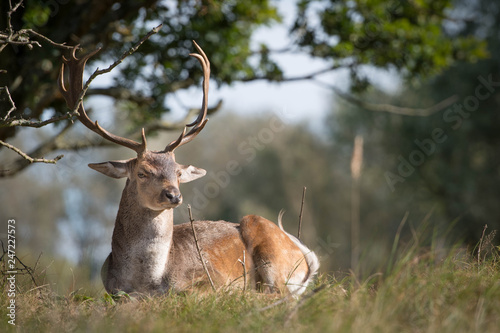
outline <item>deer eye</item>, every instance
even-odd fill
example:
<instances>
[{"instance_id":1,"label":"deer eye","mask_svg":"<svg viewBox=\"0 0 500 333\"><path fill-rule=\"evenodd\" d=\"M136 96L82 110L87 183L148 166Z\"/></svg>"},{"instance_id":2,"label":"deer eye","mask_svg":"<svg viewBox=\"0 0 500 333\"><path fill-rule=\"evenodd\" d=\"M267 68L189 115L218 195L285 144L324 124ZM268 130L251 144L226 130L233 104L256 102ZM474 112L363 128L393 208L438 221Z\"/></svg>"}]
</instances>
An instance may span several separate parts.
<instances>
[{"instance_id":1,"label":"deer eye","mask_svg":"<svg viewBox=\"0 0 500 333\"><path fill-rule=\"evenodd\" d=\"M145 174L141 172L140 172L136 175L140 178L143 179L147 177L146 174Z\"/></svg>"}]
</instances>

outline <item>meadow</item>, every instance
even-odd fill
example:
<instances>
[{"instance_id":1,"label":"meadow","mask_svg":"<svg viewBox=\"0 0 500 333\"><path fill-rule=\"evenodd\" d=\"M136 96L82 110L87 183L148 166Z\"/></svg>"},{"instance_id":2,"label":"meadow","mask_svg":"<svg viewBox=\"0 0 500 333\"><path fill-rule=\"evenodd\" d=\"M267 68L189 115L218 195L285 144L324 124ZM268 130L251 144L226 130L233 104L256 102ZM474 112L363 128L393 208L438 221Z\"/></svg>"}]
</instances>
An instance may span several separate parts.
<instances>
[{"instance_id":1,"label":"meadow","mask_svg":"<svg viewBox=\"0 0 500 333\"><path fill-rule=\"evenodd\" d=\"M266 295L244 290L222 290L207 293L169 294L159 297L135 298L125 294L111 296L102 291L98 293L77 289L65 294L59 294L45 284L35 288L30 275L19 276L15 294L16 310L15 326L8 323L9 287L4 270L3 290L0 300L1 332L236 332L474 332L500 332L500 248L491 244L494 234L483 238L475 248L468 249L460 246L445 249L438 246L438 242L425 246L416 241L403 245L395 244L393 254L385 267L367 277L359 278L352 272L338 272L334 274L320 274L315 284L299 298Z\"/></svg>"}]
</instances>

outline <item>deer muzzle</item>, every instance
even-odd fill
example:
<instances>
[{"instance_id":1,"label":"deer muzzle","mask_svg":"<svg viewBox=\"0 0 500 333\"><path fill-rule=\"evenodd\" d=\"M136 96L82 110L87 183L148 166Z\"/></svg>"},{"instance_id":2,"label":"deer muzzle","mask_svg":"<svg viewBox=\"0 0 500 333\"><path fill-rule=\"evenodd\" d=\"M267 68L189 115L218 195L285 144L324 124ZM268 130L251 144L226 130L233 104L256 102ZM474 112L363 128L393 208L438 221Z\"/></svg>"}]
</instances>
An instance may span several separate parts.
<instances>
[{"instance_id":1,"label":"deer muzzle","mask_svg":"<svg viewBox=\"0 0 500 333\"><path fill-rule=\"evenodd\" d=\"M165 201L173 205L180 205L182 202L182 196L178 188L177 188L173 186L168 186L168 187L162 190L161 195L162 201Z\"/></svg>"}]
</instances>

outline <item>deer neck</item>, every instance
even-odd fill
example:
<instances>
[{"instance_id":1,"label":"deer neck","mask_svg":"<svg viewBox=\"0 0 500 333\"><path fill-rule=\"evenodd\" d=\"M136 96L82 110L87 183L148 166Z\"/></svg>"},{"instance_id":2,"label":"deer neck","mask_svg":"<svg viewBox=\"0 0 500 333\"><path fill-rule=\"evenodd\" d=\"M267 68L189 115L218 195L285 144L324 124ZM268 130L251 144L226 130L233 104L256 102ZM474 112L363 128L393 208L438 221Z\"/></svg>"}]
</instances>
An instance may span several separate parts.
<instances>
[{"instance_id":1,"label":"deer neck","mask_svg":"<svg viewBox=\"0 0 500 333\"><path fill-rule=\"evenodd\" d=\"M139 205L137 195L127 180L127 184L123 192L112 238L112 257L113 265L124 284L122 289L147 290L154 290L160 287L169 258L173 233L173 209L168 209L161 211L154 211Z\"/></svg>"}]
</instances>

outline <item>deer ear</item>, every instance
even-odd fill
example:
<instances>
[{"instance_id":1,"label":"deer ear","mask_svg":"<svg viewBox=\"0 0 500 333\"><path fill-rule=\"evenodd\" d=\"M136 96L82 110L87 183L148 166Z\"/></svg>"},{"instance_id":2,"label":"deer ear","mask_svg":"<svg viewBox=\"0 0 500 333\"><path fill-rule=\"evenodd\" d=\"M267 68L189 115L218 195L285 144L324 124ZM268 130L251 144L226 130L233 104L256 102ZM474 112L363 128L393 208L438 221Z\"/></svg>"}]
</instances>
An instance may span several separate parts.
<instances>
[{"instance_id":1,"label":"deer ear","mask_svg":"<svg viewBox=\"0 0 500 333\"><path fill-rule=\"evenodd\" d=\"M96 163L88 164L89 167L107 176L118 179L118 178L129 177L129 164L130 160L125 160L123 161L112 161L100 163Z\"/></svg>"},{"instance_id":2,"label":"deer ear","mask_svg":"<svg viewBox=\"0 0 500 333\"><path fill-rule=\"evenodd\" d=\"M189 165L190 166L181 166L181 174L179 180L182 183L186 183L202 177L206 175L206 170Z\"/></svg>"}]
</instances>

